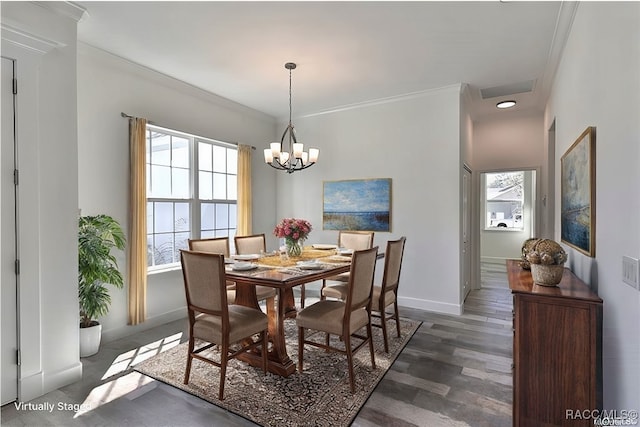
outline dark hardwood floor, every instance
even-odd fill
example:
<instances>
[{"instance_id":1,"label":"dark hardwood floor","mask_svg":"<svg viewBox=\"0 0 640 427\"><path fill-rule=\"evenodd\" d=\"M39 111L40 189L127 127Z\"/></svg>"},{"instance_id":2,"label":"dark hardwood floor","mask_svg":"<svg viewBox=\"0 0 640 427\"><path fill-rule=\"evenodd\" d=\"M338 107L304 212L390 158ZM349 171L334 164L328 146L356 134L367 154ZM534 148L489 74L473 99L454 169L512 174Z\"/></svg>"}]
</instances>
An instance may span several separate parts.
<instances>
[{"instance_id":1,"label":"dark hardwood floor","mask_svg":"<svg viewBox=\"0 0 640 427\"><path fill-rule=\"evenodd\" d=\"M511 426L512 380L511 374L512 350L511 294L503 285L473 291L468 295L463 316L452 316L401 307L401 316L424 322L354 420L353 426ZM132 371L130 365L179 343L183 338L184 321L177 321L142 333L104 344L97 355L83 359L84 379L29 402L31 408L18 409L14 404L5 405L1 411L2 426L251 426L255 424L191 395ZM54 411L32 410L43 404L54 405Z\"/></svg>"}]
</instances>

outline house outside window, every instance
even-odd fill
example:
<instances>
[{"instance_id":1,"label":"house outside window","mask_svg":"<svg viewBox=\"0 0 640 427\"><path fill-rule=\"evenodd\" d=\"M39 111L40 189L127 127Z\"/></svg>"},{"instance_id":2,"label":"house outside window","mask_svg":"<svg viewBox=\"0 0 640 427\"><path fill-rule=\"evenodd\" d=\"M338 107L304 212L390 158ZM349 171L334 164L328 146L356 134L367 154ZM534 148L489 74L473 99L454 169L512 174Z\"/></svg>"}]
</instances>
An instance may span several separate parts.
<instances>
[{"instance_id":1,"label":"house outside window","mask_svg":"<svg viewBox=\"0 0 640 427\"><path fill-rule=\"evenodd\" d=\"M485 206L486 218L485 229L522 230L524 226L523 218L524 212L524 171L510 172L487 173L485 185Z\"/></svg>"},{"instance_id":2,"label":"house outside window","mask_svg":"<svg viewBox=\"0 0 640 427\"><path fill-rule=\"evenodd\" d=\"M149 270L178 266L180 261L180 249L188 249L188 238L235 236L237 214L237 146L187 134L164 128L147 125L146 157L147 165L147 261Z\"/></svg>"}]
</instances>

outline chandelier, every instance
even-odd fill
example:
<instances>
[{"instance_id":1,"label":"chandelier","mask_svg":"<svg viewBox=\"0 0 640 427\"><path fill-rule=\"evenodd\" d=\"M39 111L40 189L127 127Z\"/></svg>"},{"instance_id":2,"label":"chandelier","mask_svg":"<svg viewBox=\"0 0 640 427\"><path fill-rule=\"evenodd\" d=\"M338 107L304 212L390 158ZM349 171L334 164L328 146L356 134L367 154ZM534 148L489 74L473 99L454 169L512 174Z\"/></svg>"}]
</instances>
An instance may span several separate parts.
<instances>
[{"instance_id":1,"label":"chandelier","mask_svg":"<svg viewBox=\"0 0 640 427\"><path fill-rule=\"evenodd\" d=\"M296 68L296 64L289 62L285 64L285 68L289 70L289 122L283 134L280 142L271 142L270 148L264 149L264 155L265 163L276 169L292 173L296 171L305 169L316 163L319 155L319 149L315 148L310 148L308 152L304 151L304 144L298 142L296 137L294 125L292 124L291 79L292 70ZM289 140L285 150L285 139Z\"/></svg>"}]
</instances>

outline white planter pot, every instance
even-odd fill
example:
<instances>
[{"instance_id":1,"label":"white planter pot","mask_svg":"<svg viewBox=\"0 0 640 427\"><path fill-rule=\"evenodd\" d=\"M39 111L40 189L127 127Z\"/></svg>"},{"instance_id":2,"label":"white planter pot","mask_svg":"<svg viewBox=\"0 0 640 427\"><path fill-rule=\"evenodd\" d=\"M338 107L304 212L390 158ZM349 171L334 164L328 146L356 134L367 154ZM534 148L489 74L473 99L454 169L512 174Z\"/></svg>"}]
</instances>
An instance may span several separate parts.
<instances>
[{"instance_id":1,"label":"white planter pot","mask_svg":"<svg viewBox=\"0 0 640 427\"><path fill-rule=\"evenodd\" d=\"M80 357L85 357L93 355L97 353L99 349L101 339L101 335L102 325L98 323L98 325L86 328L80 328Z\"/></svg>"}]
</instances>

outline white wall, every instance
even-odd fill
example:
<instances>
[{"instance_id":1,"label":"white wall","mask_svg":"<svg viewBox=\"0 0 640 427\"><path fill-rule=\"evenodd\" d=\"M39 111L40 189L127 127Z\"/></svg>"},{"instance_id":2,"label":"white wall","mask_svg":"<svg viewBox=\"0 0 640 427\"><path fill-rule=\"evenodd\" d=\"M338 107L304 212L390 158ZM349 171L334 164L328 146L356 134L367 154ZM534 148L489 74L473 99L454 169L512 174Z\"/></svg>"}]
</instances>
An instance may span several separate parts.
<instances>
[{"instance_id":1,"label":"white wall","mask_svg":"<svg viewBox=\"0 0 640 427\"><path fill-rule=\"evenodd\" d=\"M640 409L640 293L621 281L621 260L623 255L640 258L640 224L637 220L640 212L640 144L638 140L640 131L640 4L636 2L584 2L579 5L553 88L545 117L545 129L556 119L556 171L560 171L560 158L587 126L596 126L596 257L592 259L571 249L569 267L582 279L596 290L604 302L604 343L603 347L604 409ZM556 207L555 212L556 240L560 241L560 181L556 177Z\"/></svg>"},{"instance_id":2,"label":"white wall","mask_svg":"<svg viewBox=\"0 0 640 427\"><path fill-rule=\"evenodd\" d=\"M402 272L402 285L399 290L399 300L401 305L457 314L460 310L460 213L460 86L458 85L398 100L308 117L293 119L298 138L306 144L320 148L320 158L316 165L304 171L291 174L280 173L277 178L277 217L301 217L310 221L314 227L308 242L336 243L338 231L322 231L322 205L323 181L350 179L392 178L392 233L376 232L375 243L383 252L387 241L405 235L407 239ZM378 262L378 274L382 271L383 264Z\"/></svg>"},{"instance_id":3,"label":"white wall","mask_svg":"<svg viewBox=\"0 0 640 427\"><path fill-rule=\"evenodd\" d=\"M83 11L57 3L2 2L2 55L17 60L18 93L17 110L18 166L20 173L18 204L20 274L19 279L19 343L23 360L19 369L19 400L26 401L79 379L82 373L82 366L79 361L77 281L77 176L76 35L76 21Z\"/></svg>"},{"instance_id":4,"label":"white wall","mask_svg":"<svg viewBox=\"0 0 640 427\"><path fill-rule=\"evenodd\" d=\"M253 176L254 206L260 207L254 213L254 230L271 230L275 221L275 176L262 160L262 147L276 136L275 120L271 117L203 91L168 77L131 63L80 42L78 46L78 112L79 204L83 215L105 213L114 217L128 230L127 190L128 176L128 120L121 117L121 112L148 119L159 125L227 142L238 142L255 146L253 162ZM100 321L103 325L103 339L110 340L171 320L186 316L186 310L181 271L151 274L148 279L147 322L136 326L127 326L127 290L113 290L111 312ZM121 271L126 272L125 254L120 254L118 258Z\"/></svg>"}]
</instances>

